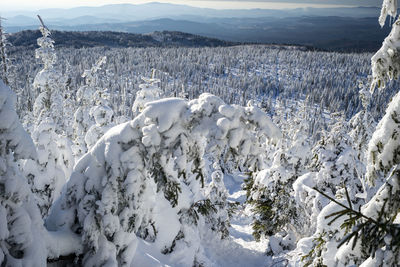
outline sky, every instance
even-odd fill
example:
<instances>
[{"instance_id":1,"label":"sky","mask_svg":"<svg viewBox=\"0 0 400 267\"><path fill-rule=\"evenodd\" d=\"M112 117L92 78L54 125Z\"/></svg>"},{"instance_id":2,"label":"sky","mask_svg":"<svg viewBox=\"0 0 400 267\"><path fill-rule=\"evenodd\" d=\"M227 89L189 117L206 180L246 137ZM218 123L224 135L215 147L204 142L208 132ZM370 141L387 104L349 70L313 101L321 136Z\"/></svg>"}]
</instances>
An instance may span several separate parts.
<instances>
[{"instance_id":1,"label":"sky","mask_svg":"<svg viewBox=\"0 0 400 267\"><path fill-rule=\"evenodd\" d=\"M244 0L230 0L226 1L220 0L209 0L207 1L199 0L120 0L0 0L0 14L2 11L19 10L35 10L45 8L70 8L80 6L99 6L109 4L117 4L121 3L140 4L151 2L159 2L179 4L184 4L199 7L205 7L219 9L248 9L252 8L273 9L295 8L304 7L325 7L348 6L378 6L382 0L252 0L248 1Z\"/></svg>"}]
</instances>

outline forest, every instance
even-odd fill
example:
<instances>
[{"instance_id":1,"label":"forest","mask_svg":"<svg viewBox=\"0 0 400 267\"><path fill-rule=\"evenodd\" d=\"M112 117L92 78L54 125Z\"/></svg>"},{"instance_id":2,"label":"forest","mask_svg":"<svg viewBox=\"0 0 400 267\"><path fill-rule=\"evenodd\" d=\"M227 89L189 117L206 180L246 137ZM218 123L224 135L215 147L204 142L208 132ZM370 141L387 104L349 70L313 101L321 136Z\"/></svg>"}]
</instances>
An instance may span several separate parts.
<instances>
[{"instance_id":1,"label":"forest","mask_svg":"<svg viewBox=\"0 0 400 267\"><path fill-rule=\"evenodd\" d=\"M336 266L397 266L400 261L399 195L400 187L400 96L398 92L400 21L393 23L391 32L375 54L311 51L300 46L278 45L241 45L210 47L55 47L52 33L41 20L36 47L12 48L2 27L0 33L0 261L4 266ZM390 0L384 2L379 23L383 26L388 15L396 17L397 6Z\"/></svg>"}]
</instances>

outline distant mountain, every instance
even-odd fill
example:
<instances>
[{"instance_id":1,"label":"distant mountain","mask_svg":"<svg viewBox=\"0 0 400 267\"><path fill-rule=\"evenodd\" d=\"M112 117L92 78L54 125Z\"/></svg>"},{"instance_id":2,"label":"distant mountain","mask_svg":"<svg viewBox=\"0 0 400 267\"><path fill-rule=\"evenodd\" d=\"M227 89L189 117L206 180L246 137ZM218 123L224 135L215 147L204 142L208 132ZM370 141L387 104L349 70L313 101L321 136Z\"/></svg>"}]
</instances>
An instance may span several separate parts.
<instances>
[{"instance_id":1,"label":"distant mountain","mask_svg":"<svg viewBox=\"0 0 400 267\"><path fill-rule=\"evenodd\" d=\"M382 0L280 0L280 2L285 3L297 3L322 4L343 5L347 5L352 6L350 5L357 6L369 6L380 7L382 4ZM263 0L263 2L276 2L276 0Z\"/></svg>"},{"instance_id":2,"label":"distant mountain","mask_svg":"<svg viewBox=\"0 0 400 267\"><path fill-rule=\"evenodd\" d=\"M270 17L279 18L309 16L329 16L360 17L377 17L379 14L379 8L375 7L351 7L329 8L304 8L277 10L267 9L220 10L207 8L200 8L183 5L160 3L149 3L140 5L124 4L107 5L98 7L80 7L68 9L44 9L36 11L15 12L2 14L8 18L4 23L6 28L40 24L35 16L39 13L46 23L58 26L64 26L107 23L140 21L164 18L193 21L197 22L206 23L216 18L257 18ZM366 1L359 0L360 5Z\"/></svg>"},{"instance_id":3,"label":"distant mountain","mask_svg":"<svg viewBox=\"0 0 400 267\"><path fill-rule=\"evenodd\" d=\"M105 46L110 47L207 47L228 46L237 45L238 43L223 41L216 39L204 37L196 35L179 32L170 32L166 31L160 32L154 32L147 34L138 34L115 32L101 32L97 31L81 32L52 31L52 37L55 42L55 46L60 47L72 47L76 48L87 47ZM37 30L26 30L17 33L11 34L8 39L12 45L11 51L21 49L33 49L37 47L37 40L42 34Z\"/></svg>"},{"instance_id":4,"label":"distant mountain","mask_svg":"<svg viewBox=\"0 0 400 267\"><path fill-rule=\"evenodd\" d=\"M51 30L82 31L116 31L120 32L142 34L160 31L178 31L211 38L221 39L228 42L303 45L331 51L376 51L380 46L383 40L390 31L390 27L386 26L381 29L375 18L324 17L308 16L301 17L277 18L245 18L215 19L207 23L182 20L162 19L123 23L92 24L67 26L47 25ZM149 39L141 39L135 34L134 40L139 38L145 47ZM78 37L86 38L74 32L69 34ZM198 39L201 44L210 42ZM118 33L110 33L109 37L114 35ZM62 33L54 33L56 37ZM191 45L195 45L194 40Z\"/></svg>"},{"instance_id":5,"label":"distant mountain","mask_svg":"<svg viewBox=\"0 0 400 267\"><path fill-rule=\"evenodd\" d=\"M186 5L181 5L157 3L149 3L140 5L122 4L97 7L81 7L70 9L46 9L38 11L46 24L51 30L70 31L112 31L141 34L159 31L176 31L225 40L231 42L240 42L306 45L321 49L340 51L374 51L379 48L384 38L390 30L387 26L382 30L377 21L379 14L379 8L375 7L308 8L279 10L254 9L246 10L221 10L191 7ZM9 17L4 22L7 32L16 32L27 29L37 30L39 23L35 17L37 12L29 12L13 17ZM374 0L358 0L360 5L370 3ZM331 0L317 0L323 2ZM316 0L308 0L314 3Z\"/></svg>"}]
</instances>

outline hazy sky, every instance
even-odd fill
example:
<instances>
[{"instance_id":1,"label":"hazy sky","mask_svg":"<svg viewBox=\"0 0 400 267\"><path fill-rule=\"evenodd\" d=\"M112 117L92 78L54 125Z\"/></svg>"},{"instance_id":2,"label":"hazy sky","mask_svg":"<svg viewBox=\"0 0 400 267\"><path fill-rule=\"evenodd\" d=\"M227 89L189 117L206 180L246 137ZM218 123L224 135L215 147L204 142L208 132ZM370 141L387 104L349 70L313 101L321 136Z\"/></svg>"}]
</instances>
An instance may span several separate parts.
<instances>
[{"instance_id":1,"label":"hazy sky","mask_svg":"<svg viewBox=\"0 0 400 267\"><path fill-rule=\"evenodd\" d=\"M236 9L251 8L276 9L305 7L332 6L342 6L346 5L365 6L375 5L376 6L382 2L382 0L253 0L249 1L243 0L229 0L231 1L211 0L206 1L198 0L191 0L187 1L181 0L0 0L0 11L19 10L24 10L29 9L34 10L44 8L69 8L79 6L98 6L108 4L128 3L135 4L140 4L150 2L160 2L180 4L185 4L193 6L215 8L219 9L228 8Z\"/></svg>"}]
</instances>

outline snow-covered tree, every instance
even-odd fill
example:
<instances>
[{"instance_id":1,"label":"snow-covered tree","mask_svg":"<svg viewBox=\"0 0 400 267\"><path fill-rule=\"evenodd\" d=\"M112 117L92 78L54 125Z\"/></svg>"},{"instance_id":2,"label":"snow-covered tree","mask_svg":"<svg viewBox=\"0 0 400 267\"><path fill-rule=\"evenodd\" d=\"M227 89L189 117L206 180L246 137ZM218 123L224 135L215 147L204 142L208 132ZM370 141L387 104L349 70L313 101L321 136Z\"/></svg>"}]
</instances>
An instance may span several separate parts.
<instances>
[{"instance_id":1,"label":"snow-covered tree","mask_svg":"<svg viewBox=\"0 0 400 267\"><path fill-rule=\"evenodd\" d=\"M309 237L305 237L298 242L296 251L303 256L303 261L307 264L332 266L335 262L335 255L337 251L337 247L346 229L338 227L345 221L345 217L331 223L332 218L326 216L341 209L342 208L331 202L326 196L335 197L342 203L351 198L351 205L357 208L362 204L364 200L356 197L365 192L362 181L363 175L363 166L358 157L358 153L352 146L352 140L348 133L348 127L342 116L338 113L336 117L336 122L329 133L325 132L321 139L312 150L313 158L311 165L312 172L307 173L298 178L293 186L294 188L296 200L300 208L304 210L304 214L308 217L308 232L314 233Z\"/></svg>"},{"instance_id":2,"label":"snow-covered tree","mask_svg":"<svg viewBox=\"0 0 400 267\"><path fill-rule=\"evenodd\" d=\"M39 28L42 34L42 37L38 38L37 42L39 47L36 51L36 58L40 59L43 64L43 68L35 77L33 86L41 92L35 101L33 113L37 120L38 125L43 118L51 118L55 124L59 126L56 132L61 132L64 119L62 107L63 107L63 101L60 92L60 83L61 75L55 70L54 65L57 59L54 47L54 42L50 37L51 33L41 20L42 24Z\"/></svg>"},{"instance_id":3,"label":"snow-covered tree","mask_svg":"<svg viewBox=\"0 0 400 267\"><path fill-rule=\"evenodd\" d=\"M93 96L95 105L90 110L89 115L95 120L95 124L90 127L87 132L85 136L86 147L89 149L115 124L112 122L114 113L110 105L110 100L109 102L110 95L106 89L103 90L99 90L95 92Z\"/></svg>"},{"instance_id":4,"label":"snow-covered tree","mask_svg":"<svg viewBox=\"0 0 400 267\"><path fill-rule=\"evenodd\" d=\"M140 90L136 93L136 97L132 107L132 110L134 115L138 115L140 112L144 110L146 103L161 99L162 93L162 92L159 87L160 80L155 78L155 69L153 69L153 73L151 78L141 77L144 83L139 85Z\"/></svg>"},{"instance_id":5,"label":"snow-covered tree","mask_svg":"<svg viewBox=\"0 0 400 267\"><path fill-rule=\"evenodd\" d=\"M26 179L20 172L18 167L17 160L24 158L36 158L36 152L32 140L24 130L18 119L15 109L16 96L0 79L0 186L1 190L0 199L0 264L3 266L45 266L47 258L47 249L43 235L44 231L43 222L39 211L36 205Z\"/></svg>"},{"instance_id":6,"label":"snow-covered tree","mask_svg":"<svg viewBox=\"0 0 400 267\"><path fill-rule=\"evenodd\" d=\"M352 139L354 149L358 152L360 161L365 162L367 154L368 143L371 138L376 125L375 119L373 117L369 109L370 104L372 97L371 93L367 89L365 85L360 81L359 84L360 92L359 90L359 95L362 103L363 109L351 118L349 122L349 126L351 130L349 134Z\"/></svg>"},{"instance_id":7,"label":"snow-covered tree","mask_svg":"<svg viewBox=\"0 0 400 267\"><path fill-rule=\"evenodd\" d=\"M277 106L276 112L281 116L279 121L284 137L277 145L270 144L267 148L270 154L270 161L265 168L248 179L246 183L247 195L247 201L252 209L253 217L253 236L258 240L266 238L276 240L270 243L271 246L268 249L270 253L279 253L283 250L292 249L296 238L295 235L299 236L303 234L303 224L307 224L300 209L296 206L293 189L293 184L299 176L305 173L310 160L311 151L310 140L308 136L308 121L306 115L306 108L299 103L297 110L289 112L284 112L284 106L279 103Z\"/></svg>"},{"instance_id":8,"label":"snow-covered tree","mask_svg":"<svg viewBox=\"0 0 400 267\"><path fill-rule=\"evenodd\" d=\"M243 107L226 105L221 99L209 94L203 94L199 98L189 102L182 99L172 98L151 102L133 121L122 124L110 129L76 165L73 173L60 199L54 207L47 223L56 229L67 229L81 235L84 248L84 252L80 260L86 266L96 266L104 264L122 265L131 265L139 237L153 243L164 254L170 253L174 262L187 266L207 262L201 243L202 233L208 229L224 232L227 223L225 214L219 213L215 207L223 198L216 203L207 198L205 191L208 172L205 163L206 153L223 152L227 146L235 151L237 156L243 158L250 169L258 166L265 137L276 138L280 136L280 132L272 123L266 114L254 107ZM214 186L210 186L209 195L213 195L221 175L214 174ZM216 194L224 193L219 185Z\"/></svg>"},{"instance_id":9,"label":"snow-covered tree","mask_svg":"<svg viewBox=\"0 0 400 267\"><path fill-rule=\"evenodd\" d=\"M223 174L216 163L216 169L211 175L212 180L210 184L207 185L205 197L206 197L206 201L210 200L210 206L212 206L214 210L211 210L212 216L207 216L206 221L211 227L211 229L217 233L223 239L229 237L229 232L228 228L230 225L229 221L230 217L230 213L233 207L234 206L227 201L228 193L225 187L223 180Z\"/></svg>"},{"instance_id":10,"label":"snow-covered tree","mask_svg":"<svg viewBox=\"0 0 400 267\"><path fill-rule=\"evenodd\" d=\"M279 145L273 156L272 165L256 174L252 187L248 189L248 202L252 205L255 218L253 225L254 230L253 234L258 241L262 237L273 235L283 230L290 231L297 229L301 234L300 227L302 220L295 203L293 195L293 184L296 179L305 172L305 167L308 163L310 152L310 148L307 139L304 139L304 135L297 135L294 142L289 145L282 142Z\"/></svg>"},{"instance_id":11,"label":"snow-covered tree","mask_svg":"<svg viewBox=\"0 0 400 267\"><path fill-rule=\"evenodd\" d=\"M85 137L91 126L92 126L96 123L90 113L91 108L96 105L94 96L96 91L100 90L98 87L98 82L100 78L98 72L106 61L106 57L104 56L98 60L90 70L85 70L82 76L85 80L85 85L78 88L77 95L77 102L80 104L74 114L74 121L73 125L74 131L74 144L73 148L74 152L74 155L78 158L87 152L87 146L85 141Z\"/></svg>"},{"instance_id":12,"label":"snow-covered tree","mask_svg":"<svg viewBox=\"0 0 400 267\"><path fill-rule=\"evenodd\" d=\"M8 80L9 70L8 71L9 68L8 63L9 65L9 60L7 54L7 46L9 43L7 40L5 31L2 25L2 21L3 19L0 15L0 77L4 82L7 86L9 82Z\"/></svg>"},{"instance_id":13,"label":"snow-covered tree","mask_svg":"<svg viewBox=\"0 0 400 267\"><path fill-rule=\"evenodd\" d=\"M400 75L400 57L398 52L400 45L398 41L400 37L400 21L397 17L397 10L398 0L383 0L383 6L382 4L381 14L379 18L379 24L383 27L386 21L388 15L397 20L392 24L392 28L390 33L383 42L382 46L371 59L372 77L373 79L371 85L372 90L376 87L381 88L385 88L386 81L396 78Z\"/></svg>"},{"instance_id":14,"label":"snow-covered tree","mask_svg":"<svg viewBox=\"0 0 400 267\"><path fill-rule=\"evenodd\" d=\"M49 209L55 199L59 196L62 187L68 178L72 170L74 163L71 147L71 141L66 137L59 134L63 132L64 119L62 107L63 107L63 100L58 90L58 86L59 74L54 70L53 65L56 59L52 38L49 37L50 31L43 25L39 28L44 36L37 40L40 47L36 51L36 56L42 59L45 67L35 76L34 86L42 90L35 102L34 109L34 116L37 118L32 131L32 138L37 147L38 155L37 160L29 159L22 161L21 166L22 171L28 179L43 217L46 217Z\"/></svg>"},{"instance_id":15,"label":"snow-covered tree","mask_svg":"<svg viewBox=\"0 0 400 267\"><path fill-rule=\"evenodd\" d=\"M36 127L32 134L33 141L37 147L37 151L38 155L37 159L29 159L22 161L21 166L23 174L27 177L34 195L43 217L46 217L51 206L54 201L60 194L63 186L69 177L73 168L74 160L70 146L72 146L68 139L59 136L55 131L55 124L50 121L44 120Z\"/></svg>"}]
</instances>

